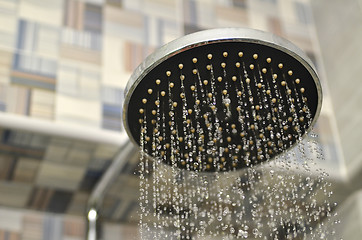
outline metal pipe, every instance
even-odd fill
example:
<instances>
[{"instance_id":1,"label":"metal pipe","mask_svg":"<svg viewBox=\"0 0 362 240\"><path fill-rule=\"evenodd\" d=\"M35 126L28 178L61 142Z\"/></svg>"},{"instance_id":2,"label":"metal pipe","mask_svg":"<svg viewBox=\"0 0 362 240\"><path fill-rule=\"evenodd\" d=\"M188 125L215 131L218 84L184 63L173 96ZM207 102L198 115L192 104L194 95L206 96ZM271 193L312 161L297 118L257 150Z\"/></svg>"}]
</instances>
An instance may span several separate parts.
<instances>
[{"instance_id":1,"label":"metal pipe","mask_svg":"<svg viewBox=\"0 0 362 240\"><path fill-rule=\"evenodd\" d=\"M137 150L134 146L130 141L126 134L122 134L122 140L120 149L118 153L111 164L95 187L90 196L88 201L87 208L87 240L95 240L99 239L101 227L99 220L100 216L100 212L102 201L106 193L110 186L115 180L124 166L127 161L132 155L136 154Z\"/></svg>"},{"instance_id":2,"label":"metal pipe","mask_svg":"<svg viewBox=\"0 0 362 240\"><path fill-rule=\"evenodd\" d=\"M96 240L97 238L97 222L98 214L96 209L92 208L88 211L87 220L88 226L87 239L90 240Z\"/></svg>"}]
</instances>

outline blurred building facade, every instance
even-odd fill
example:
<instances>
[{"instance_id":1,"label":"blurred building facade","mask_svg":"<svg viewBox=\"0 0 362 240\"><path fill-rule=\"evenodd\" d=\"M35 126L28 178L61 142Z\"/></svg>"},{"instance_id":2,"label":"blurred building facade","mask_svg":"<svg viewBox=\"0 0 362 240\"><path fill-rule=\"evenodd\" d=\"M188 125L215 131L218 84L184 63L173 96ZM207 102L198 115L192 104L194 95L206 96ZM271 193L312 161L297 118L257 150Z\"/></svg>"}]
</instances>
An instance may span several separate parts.
<instances>
[{"instance_id":1,"label":"blurred building facade","mask_svg":"<svg viewBox=\"0 0 362 240\"><path fill-rule=\"evenodd\" d=\"M330 77L323 68L324 59L322 38L316 28L320 26L314 22L313 11L325 1L316 1L312 4L307 0L66 0L0 0L0 239L30 239L34 240L63 239L84 239L85 229L85 212L88 199L97 182L112 162L120 147L120 137L123 133L121 116L124 88L131 73L142 60L156 48L178 37L200 30L218 27L247 27L272 32L288 39L304 50L315 63L319 71L324 89L324 105L316 128L325 158L320 164L337 181L345 178L345 167L337 131L338 122L334 117L334 111L327 81ZM130 159L120 172L119 176L108 191L103 203L102 214L106 222L103 239L131 239L128 234L133 236L137 233L138 183L136 160ZM336 96L335 89L331 89L332 94Z\"/></svg>"}]
</instances>

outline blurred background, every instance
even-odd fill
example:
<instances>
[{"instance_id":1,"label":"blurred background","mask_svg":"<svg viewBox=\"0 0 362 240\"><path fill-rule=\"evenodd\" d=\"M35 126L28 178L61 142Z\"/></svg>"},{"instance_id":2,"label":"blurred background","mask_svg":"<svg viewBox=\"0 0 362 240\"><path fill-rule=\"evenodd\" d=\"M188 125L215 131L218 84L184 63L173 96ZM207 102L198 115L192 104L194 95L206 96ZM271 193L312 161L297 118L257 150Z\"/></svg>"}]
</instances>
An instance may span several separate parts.
<instances>
[{"instance_id":1,"label":"blurred background","mask_svg":"<svg viewBox=\"0 0 362 240\"><path fill-rule=\"evenodd\" d=\"M122 126L122 106L124 88L132 72L143 59L158 47L174 39L196 31L218 27L248 27L275 33L291 41L304 50L317 66L323 87L324 99L322 111L315 130L324 156L324 160L318 160L318 167L325 169L329 174L327 181L331 181L334 194L331 200L338 203L337 212L341 223L336 226L336 235L345 239L360 239L362 232L362 175L362 143L360 139L362 118L362 84L360 72L362 61L362 0L166 0L0 0L0 240L77 240L86 238L87 226L86 213L93 204L100 209L103 239L138 239L138 157L134 150L126 147L128 140Z\"/></svg>"}]
</instances>

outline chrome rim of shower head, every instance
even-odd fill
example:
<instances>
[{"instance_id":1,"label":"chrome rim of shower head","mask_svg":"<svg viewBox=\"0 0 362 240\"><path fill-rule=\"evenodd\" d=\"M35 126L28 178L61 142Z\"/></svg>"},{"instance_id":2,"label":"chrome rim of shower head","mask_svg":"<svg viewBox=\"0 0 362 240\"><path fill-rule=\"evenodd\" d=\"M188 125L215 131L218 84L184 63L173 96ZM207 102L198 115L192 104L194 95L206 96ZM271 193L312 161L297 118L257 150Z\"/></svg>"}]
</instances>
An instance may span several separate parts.
<instances>
[{"instance_id":1,"label":"chrome rim of shower head","mask_svg":"<svg viewBox=\"0 0 362 240\"><path fill-rule=\"evenodd\" d=\"M322 89L314 65L304 52L290 42L273 34L252 29L234 28L225 28L202 31L179 38L163 46L150 55L134 71L126 87L123 114L123 120L126 131L134 143L142 146L144 151L152 157L161 159L165 163L189 170L212 172L239 169L271 159L295 145L309 132L319 115L322 103Z\"/></svg>"}]
</instances>

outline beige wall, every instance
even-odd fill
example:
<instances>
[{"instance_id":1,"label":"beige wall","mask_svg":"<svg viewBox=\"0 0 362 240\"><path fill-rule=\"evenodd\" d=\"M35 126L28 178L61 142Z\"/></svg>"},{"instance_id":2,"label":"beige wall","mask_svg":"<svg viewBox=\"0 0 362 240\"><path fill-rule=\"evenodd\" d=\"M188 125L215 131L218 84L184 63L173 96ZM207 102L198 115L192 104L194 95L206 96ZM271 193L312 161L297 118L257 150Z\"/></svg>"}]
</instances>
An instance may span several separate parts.
<instances>
[{"instance_id":1,"label":"beige wall","mask_svg":"<svg viewBox=\"0 0 362 240\"><path fill-rule=\"evenodd\" d=\"M362 143L361 139L362 107L362 7L362 0L356 0L332 1L330 0L316 0L311 2L320 49L324 67L324 72L337 127L337 133L342 150L343 157L346 170L346 178L345 187L340 187L336 189L337 194L346 198L349 196L338 208L338 215L334 219L341 222L336 226L336 239L342 238L349 240L356 240L361 238L362 230L362 213L361 209L362 203L361 191L362 185Z\"/></svg>"},{"instance_id":2,"label":"beige wall","mask_svg":"<svg viewBox=\"0 0 362 240\"><path fill-rule=\"evenodd\" d=\"M329 89L336 120L338 131L347 170L347 177L352 178L361 172L362 160L361 126L362 120L362 78L361 74L362 64L362 0L356 0L332 1L328 0L311 1L314 14L315 24L320 45L321 53L324 64L327 83Z\"/></svg>"}]
</instances>

